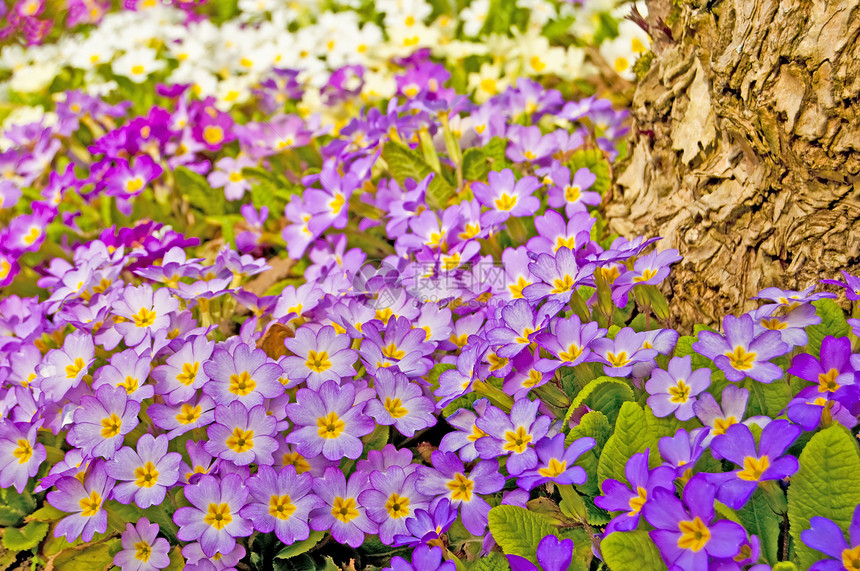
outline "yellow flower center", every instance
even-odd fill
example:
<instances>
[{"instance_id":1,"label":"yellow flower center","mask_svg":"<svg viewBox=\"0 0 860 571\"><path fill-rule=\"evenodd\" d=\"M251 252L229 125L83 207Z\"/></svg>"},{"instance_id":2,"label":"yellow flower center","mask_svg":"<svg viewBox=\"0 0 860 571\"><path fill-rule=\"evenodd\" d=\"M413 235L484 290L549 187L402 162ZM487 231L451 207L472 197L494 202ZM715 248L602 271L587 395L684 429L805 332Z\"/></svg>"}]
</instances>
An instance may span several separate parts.
<instances>
[{"instance_id":1,"label":"yellow flower center","mask_svg":"<svg viewBox=\"0 0 860 571\"><path fill-rule=\"evenodd\" d=\"M556 243L554 250L557 252L561 248L567 248L571 250L575 249L576 243L575 235L567 238L559 236Z\"/></svg>"},{"instance_id":2,"label":"yellow flower center","mask_svg":"<svg viewBox=\"0 0 860 571\"><path fill-rule=\"evenodd\" d=\"M780 330L785 329L789 326L787 323L777 318L762 318L761 323L762 327L772 330Z\"/></svg>"},{"instance_id":3,"label":"yellow flower center","mask_svg":"<svg viewBox=\"0 0 860 571\"><path fill-rule=\"evenodd\" d=\"M129 376L127 376L123 382L119 383L118 387L119 386L124 388L128 394L134 393L138 389L139 385L139 379Z\"/></svg>"},{"instance_id":4,"label":"yellow flower center","mask_svg":"<svg viewBox=\"0 0 860 571\"><path fill-rule=\"evenodd\" d=\"M319 436L325 439L329 439L338 438L343 432L345 428L345 424L335 412L330 412L327 416L318 418L317 424Z\"/></svg>"},{"instance_id":5,"label":"yellow flower center","mask_svg":"<svg viewBox=\"0 0 860 571\"><path fill-rule=\"evenodd\" d=\"M546 63L538 56L534 54L529 61L531 66L535 71L539 72L543 71L546 67Z\"/></svg>"},{"instance_id":6,"label":"yellow flower center","mask_svg":"<svg viewBox=\"0 0 860 571\"><path fill-rule=\"evenodd\" d=\"M678 547L695 552L701 551L709 541L711 535L710 531L700 518L696 517L693 521L679 521L679 529L682 535L678 540Z\"/></svg>"},{"instance_id":7,"label":"yellow flower center","mask_svg":"<svg viewBox=\"0 0 860 571\"><path fill-rule=\"evenodd\" d=\"M127 193L133 193L139 191L143 186L143 181L140 177L136 177L127 180L125 186Z\"/></svg>"},{"instance_id":8,"label":"yellow flower center","mask_svg":"<svg viewBox=\"0 0 860 571\"><path fill-rule=\"evenodd\" d=\"M566 186L564 190L564 194L567 201L572 203L578 201L581 195L581 190L579 186L575 185Z\"/></svg>"},{"instance_id":9,"label":"yellow flower center","mask_svg":"<svg viewBox=\"0 0 860 571\"><path fill-rule=\"evenodd\" d=\"M568 362L572 362L576 360L582 353L584 348L579 346L575 343L571 343L566 351L559 352L559 358L563 361Z\"/></svg>"},{"instance_id":10,"label":"yellow flower center","mask_svg":"<svg viewBox=\"0 0 860 571\"><path fill-rule=\"evenodd\" d=\"M296 506L293 504L289 495L285 495L277 496L273 495L270 500L269 509L269 514L278 519L285 520L289 518L296 510Z\"/></svg>"},{"instance_id":11,"label":"yellow flower center","mask_svg":"<svg viewBox=\"0 0 860 571\"><path fill-rule=\"evenodd\" d=\"M537 155L533 152L530 150L524 150L523 155L526 159L531 160L535 159Z\"/></svg>"},{"instance_id":12,"label":"yellow flower center","mask_svg":"<svg viewBox=\"0 0 860 571\"><path fill-rule=\"evenodd\" d=\"M753 367L753 363L756 357L756 353L748 353L742 346L736 346L733 352L728 352L724 354L729 358L732 367L738 370L748 370Z\"/></svg>"},{"instance_id":13,"label":"yellow flower center","mask_svg":"<svg viewBox=\"0 0 860 571\"><path fill-rule=\"evenodd\" d=\"M224 136L223 131L221 127L217 126L210 125L205 128L203 133L203 137L206 142L210 145L215 145L219 143L223 140Z\"/></svg>"},{"instance_id":14,"label":"yellow flower center","mask_svg":"<svg viewBox=\"0 0 860 571\"><path fill-rule=\"evenodd\" d=\"M458 336L453 334L450 336L449 341L456 345L462 349L466 345L468 338L468 334L463 334Z\"/></svg>"},{"instance_id":15,"label":"yellow flower center","mask_svg":"<svg viewBox=\"0 0 860 571\"><path fill-rule=\"evenodd\" d=\"M645 282L649 280L655 276L657 272L649 267L648 269L644 270L641 276L636 277L632 280L637 283Z\"/></svg>"},{"instance_id":16,"label":"yellow flower center","mask_svg":"<svg viewBox=\"0 0 860 571\"><path fill-rule=\"evenodd\" d=\"M841 386L835 381L839 374L839 372L834 368L832 368L824 374L819 374L818 378L819 384L818 391L822 393L837 391Z\"/></svg>"},{"instance_id":17,"label":"yellow flower center","mask_svg":"<svg viewBox=\"0 0 860 571\"><path fill-rule=\"evenodd\" d=\"M102 499L96 491L92 491L90 495L78 501L82 511L81 514L84 517L91 517L97 514L100 510Z\"/></svg>"},{"instance_id":18,"label":"yellow flower center","mask_svg":"<svg viewBox=\"0 0 860 571\"><path fill-rule=\"evenodd\" d=\"M254 448L253 439L254 432L251 430L244 430L240 427L236 427L231 435L226 441L226 445L232 450L238 453L243 453Z\"/></svg>"},{"instance_id":19,"label":"yellow flower center","mask_svg":"<svg viewBox=\"0 0 860 571\"><path fill-rule=\"evenodd\" d=\"M208 507L207 512L204 516L204 522L218 530L220 530L227 526L232 520L232 516L230 512L230 506L226 503L216 504L210 503Z\"/></svg>"},{"instance_id":20,"label":"yellow flower center","mask_svg":"<svg viewBox=\"0 0 860 571\"><path fill-rule=\"evenodd\" d=\"M516 453L522 453L525 451L532 439L532 436L528 433L524 427L520 426L514 431L507 431L505 434L506 443L504 445L504 450Z\"/></svg>"},{"instance_id":21,"label":"yellow flower center","mask_svg":"<svg viewBox=\"0 0 860 571\"><path fill-rule=\"evenodd\" d=\"M13 451L13 456L18 459L19 464L24 464L29 461L33 454L33 448L28 439L17 439L17 447Z\"/></svg>"},{"instance_id":22,"label":"yellow flower center","mask_svg":"<svg viewBox=\"0 0 860 571\"><path fill-rule=\"evenodd\" d=\"M641 510L647 500L647 490L639 485L637 488L637 495L633 497L629 500L629 504L630 510L627 514L631 517L637 515Z\"/></svg>"},{"instance_id":23,"label":"yellow flower center","mask_svg":"<svg viewBox=\"0 0 860 571\"><path fill-rule=\"evenodd\" d=\"M676 386L671 387L667 390L671 396L670 401L677 404L682 404L687 402L691 391L691 387L685 383L683 379L678 379Z\"/></svg>"},{"instance_id":24,"label":"yellow flower center","mask_svg":"<svg viewBox=\"0 0 860 571\"><path fill-rule=\"evenodd\" d=\"M229 174L228 179L229 177L230 182L235 183L242 181L244 177L243 176L241 172L237 171L234 171Z\"/></svg>"},{"instance_id":25,"label":"yellow flower center","mask_svg":"<svg viewBox=\"0 0 860 571\"><path fill-rule=\"evenodd\" d=\"M534 387L536 385L542 380L542 374L538 371L534 369L531 369L528 374L525 380L523 380L522 385L523 387L528 388Z\"/></svg>"},{"instance_id":26,"label":"yellow flower center","mask_svg":"<svg viewBox=\"0 0 860 571\"><path fill-rule=\"evenodd\" d=\"M538 472L541 476L549 478L555 478L557 477L566 471L567 467L566 461L560 461L556 458L552 458L546 467L538 469Z\"/></svg>"},{"instance_id":27,"label":"yellow flower center","mask_svg":"<svg viewBox=\"0 0 860 571\"><path fill-rule=\"evenodd\" d=\"M530 340L527 338L535 331L529 328L525 328L521 334L522 335L514 340L520 344L530 344Z\"/></svg>"},{"instance_id":28,"label":"yellow flower center","mask_svg":"<svg viewBox=\"0 0 860 571\"><path fill-rule=\"evenodd\" d=\"M345 204L345 198L341 193L337 193L334 199L330 202L330 206L332 213L336 215L340 213L341 210Z\"/></svg>"},{"instance_id":29,"label":"yellow flower center","mask_svg":"<svg viewBox=\"0 0 860 571\"><path fill-rule=\"evenodd\" d=\"M331 512L334 517L340 521L347 523L360 515L356 502L353 498L348 498L336 497L333 502Z\"/></svg>"},{"instance_id":30,"label":"yellow flower center","mask_svg":"<svg viewBox=\"0 0 860 571\"><path fill-rule=\"evenodd\" d=\"M562 278L556 278L553 283L554 289L550 292L553 294L559 294L564 293L570 290L574 287L574 280L570 275L566 275Z\"/></svg>"},{"instance_id":31,"label":"yellow flower center","mask_svg":"<svg viewBox=\"0 0 860 571\"><path fill-rule=\"evenodd\" d=\"M460 473L456 473L454 478L446 483L446 487L453 493L451 497L453 501L459 501L470 502L472 495L472 491L474 486L474 482L466 478L464 474Z\"/></svg>"},{"instance_id":32,"label":"yellow flower center","mask_svg":"<svg viewBox=\"0 0 860 571\"><path fill-rule=\"evenodd\" d=\"M763 472L767 470L769 466L769 460L767 455L758 458L749 456L744 459L744 469L738 472L737 476L741 479L748 481L759 481L762 476Z\"/></svg>"},{"instance_id":33,"label":"yellow flower center","mask_svg":"<svg viewBox=\"0 0 860 571\"><path fill-rule=\"evenodd\" d=\"M524 277L520 276L515 284L509 286L513 299L518 299L523 298L523 289L529 285L531 285L530 282L526 281Z\"/></svg>"},{"instance_id":34,"label":"yellow flower center","mask_svg":"<svg viewBox=\"0 0 860 571\"><path fill-rule=\"evenodd\" d=\"M181 369L181 373L176 376L176 380L186 386L191 385L194 381L201 365L198 361L193 363L184 363Z\"/></svg>"},{"instance_id":35,"label":"yellow flower center","mask_svg":"<svg viewBox=\"0 0 860 571\"><path fill-rule=\"evenodd\" d=\"M383 405L386 410L393 418L400 418L408 414L408 410L402 405L401 399L395 398L386 397Z\"/></svg>"},{"instance_id":36,"label":"yellow flower center","mask_svg":"<svg viewBox=\"0 0 860 571\"><path fill-rule=\"evenodd\" d=\"M324 372L332 366L326 351L317 352L314 350L310 350L305 365L312 371L318 373Z\"/></svg>"},{"instance_id":37,"label":"yellow flower center","mask_svg":"<svg viewBox=\"0 0 860 571\"><path fill-rule=\"evenodd\" d=\"M247 371L243 371L239 374L234 374L230 376L229 391L238 396L246 396L255 389L256 383Z\"/></svg>"},{"instance_id":38,"label":"yellow flower center","mask_svg":"<svg viewBox=\"0 0 860 571\"><path fill-rule=\"evenodd\" d=\"M509 361L508 358L503 358L494 353L487 354L487 360L490 365L489 371L493 371L501 369L505 367Z\"/></svg>"},{"instance_id":39,"label":"yellow flower center","mask_svg":"<svg viewBox=\"0 0 860 571\"><path fill-rule=\"evenodd\" d=\"M31 245L35 243L42 234L41 230L37 227L31 227L29 233L25 235L23 239L26 244Z\"/></svg>"},{"instance_id":40,"label":"yellow flower center","mask_svg":"<svg viewBox=\"0 0 860 571\"><path fill-rule=\"evenodd\" d=\"M122 422L121 418L114 413L113 413L108 417L102 419L101 424L102 427L101 434L104 438L112 438L116 436L120 433Z\"/></svg>"},{"instance_id":41,"label":"yellow flower center","mask_svg":"<svg viewBox=\"0 0 860 571\"><path fill-rule=\"evenodd\" d=\"M145 69L143 65L138 64L131 66L131 73L135 75L140 75L144 73Z\"/></svg>"},{"instance_id":42,"label":"yellow flower center","mask_svg":"<svg viewBox=\"0 0 860 571\"><path fill-rule=\"evenodd\" d=\"M625 352L623 351L617 354L608 351L606 358L613 367L622 367L628 364L630 360Z\"/></svg>"},{"instance_id":43,"label":"yellow flower center","mask_svg":"<svg viewBox=\"0 0 860 571\"><path fill-rule=\"evenodd\" d=\"M515 195L512 196L504 192L499 198L495 200L495 204L499 211L508 211L512 210L515 206L517 202L517 196Z\"/></svg>"},{"instance_id":44,"label":"yellow flower center","mask_svg":"<svg viewBox=\"0 0 860 571\"><path fill-rule=\"evenodd\" d=\"M852 548L842 550L842 563L844 568L848 571L860 571L860 545Z\"/></svg>"},{"instance_id":45,"label":"yellow flower center","mask_svg":"<svg viewBox=\"0 0 860 571\"><path fill-rule=\"evenodd\" d=\"M135 554L135 558L143 562L147 562L150 558L152 553L152 549L150 544L145 541L141 541L134 544Z\"/></svg>"},{"instance_id":46,"label":"yellow flower center","mask_svg":"<svg viewBox=\"0 0 860 571\"><path fill-rule=\"evenodd\" d=\"M137 467L134 472L136 479L136 485L140 487L150 488L157 484L159 473L153 463L148 461L142 466Z\"/></svg>"},{"instance_id":47,"label":"yellow flower center","mask_svg":"<svg viewBox=\"0 0 860 571\"><path fill-rule=\"evenodd\" d=\"M202 414L202 408L199 406L192 406L188 404L183 404L180 413L175 417L180 424L190 424L196 422Z\"/></svg>"},{"instance_id":48,"label":"yellow flower center","mask_svg":"<svg viewBox=\"0 0 860 571\"><path fill-rule=\"evenodd\" d=\"M405 358L406 352L399 349L393 342L382 349L382 352L385 357L392 359L399 360Z\"/></svg>"},{"instance_id":49,"label":"yellow flower center","mask_svg":"<svg viewBox=\"0 0 860 571\"><path fill-rule=\"evenodd\" d=\"M473 432L467 437L470 441L474 442L478 440L478 439L488 435L476 425L473 425Z\"/></svg>"},{"instance_id":50,"label":"yellow flower center","mask_svg":"<svg viewBox=\"0 0 860 571\"><path fill-rule=\"evenodd\" d=\"M144 307L140 309L138 313L135 315L133 317L136 327L140 328L151 327L156 319L157 316L155 311L152 311Z\"/></svg>"},{"instance_id":51,"label":"yellow flower center","mask_svg":"<svg viewBox=\"0 0 860 571\"><path fill-rule=\"evenodd\" d=\"M617 57L614 62L614 68L616 72L622 72L626 70L629 66L629 62L626 58L622 57Z\"/></svg>"},{"instance_id":52,"label":"yellow flower center","mask_svg":"<svg viewBox=\"0 0 860 571\"><path fill-rule=\"evenodd\" d=\"M390 318L394 316L394 311L390 308L385 308L383 309L377 309L375 313L375 319L379 320L383 322L386 326Z\"/></svg>"},{"instance_id":53,"label":"yellow flower center","mask_svg":"<svg viewBox=\"0 0 860 571\"><path fill-rule=\"evenodd\" d=\"M391 518L396 519L402 518L407 516L410 514L409 505L410 503L409 498L400 496L396 493L392 493L389 497L385 505L385 508Z\"/></svg>"},{"instance_id":54,"label":"yellow flower center","mask_svg":"<svg viewBox=\"0 0 860 571\"><path fill-rule=\"evenodd\" d=\"M74 378L83 370L86 365L82 357L77 357L71 365L66 366L65 370L68 378Z\"/></svg>"},{"instance_id":55,"label":"yellow flower center","mask_svg":"<svg viewBox=\"0 0 860 571\"><path fill-rule=\"evenodd\" d=\"M301 474L310 470L310 465L302 455L297 452L283 454L283 462L284 466L293 465L296 469L297 474Z\"/></svg>"}]
</instances>

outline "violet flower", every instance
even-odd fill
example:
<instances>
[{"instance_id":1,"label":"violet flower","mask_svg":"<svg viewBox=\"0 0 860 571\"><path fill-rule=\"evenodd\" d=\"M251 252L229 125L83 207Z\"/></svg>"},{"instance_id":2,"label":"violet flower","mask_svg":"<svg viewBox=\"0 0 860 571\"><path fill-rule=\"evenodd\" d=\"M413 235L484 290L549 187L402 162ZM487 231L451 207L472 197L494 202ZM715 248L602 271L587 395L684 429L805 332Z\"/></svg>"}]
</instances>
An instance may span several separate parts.
<instances>
[{"instance_id":1,"label":"violet flower","mask_svg":"<svg viewBox=\"0 0 860 571\"><path fill-rule=\"evenodd\" d=\"M657 417L665 417L673 413L678 420L684 421L691 419L694 415L693 406L696 401L696 396L708 388L710 384L711 369L703 368L692 371L691 356L687 355L683 357L675 357L670 360L666 372L662 369L654 369L651 373L651 378L647 381L645 388L650 395L647 402Z\"/></svg>"},{"instance_id":2,"label":"violet flower","mask_svg":"<svg viewBox=\"0 0 860 571\"><path fill-rule=\"evenodd\" d=\"M538 415L539 400L532 401L525 398L515 401L509 416L495 406L489 406L483 416L477 420L476 425L488 436L477 440L476 446L481 458L489 459L508 454L507 469L510 474L516 476L538 465L538 457L533 445L547 434L552 419L545 415Z\"/></svg>"},{"instance_id":3,"label":"violet flower","mask_svg":"<svg viewBox=\"0 0 860 571\"><path fill-rule=\"evenodd\" d=\"M340 543L345 543L354 548L361 547L366 535L377 534L377 525L369 519L364 506L358 502L358 496L369 487L369 475L361 471L354 472L347 481L343 472L335 467L327 467L324 476L313 481L314 492L325 504L310 512L310 528L321 531L330 530L333 538Z\"/></svg>"},{"instance_id":4,"label":"violet flower","mask_svg":"<svg viewBox=\"0 0 860 571\"><path fill-rule=\"evenodd\" d=\"M143 571L156 571L167 567L170 563L169 551L171 547L165 538L157 538L159 531L159 525L151 522L143 516L136 524L127 523L126 531L122 533L121 540L123 549L114 556L113 563L124 570Z\"/></svg>"},{"instance_id":5,"label":"violet flower","mask_svg":"<svg viewBox=\"0 0 860 571\"><path fill-rule=\"evenodd\" d=\"M124 504L132 503L144 509L154 505L159 505L164 501L167 491L179 480L179 467L182 459L180 453L168 452L168 437L162 434L156 438L149 434L144 434L139 439L135 449L123 446L105 466L108 475L118 481L113 491L113 498Z\"/></svg>"},{"instance_id":6,"label":"violet flower","mask_svg":"<svg viewBox=\"0 0 860 571\"><path fill-rule=\"evenodd\" d=\"M595 447L596 442L593 438L585 437L577 439L568 446L565 445L565 435L560 433L552 437L545 437L539 440L534 447L538 457L538 463L536 467L522 472L517 479L517 485L527 490L531 490L539 485L550 482L560 485L581 485L586 482L587 474L583 468L575 465L580 456Z\"/></svg>"},{"instance_id":7,"label":"violet flower","mask_svg":"<svg viewBox=\"0 0 860 571\"><path fill-rule=\"evenodd\" d=\"M181 507L174 513L173 520L180 527L176 537L183 541L199 541L204 554L211 559L217 554L227 554L233 551L236 546L235 538L250 536L254 528L252 523L240 515L240 511L246 504L249 491L243 484L242 478L235 474L229 474L220 480L212 475L203 475L196 484L186 486L184 490L186 499L191 503L193 507Z\"/></svg>"},{"instance_id":8,"label":"violet flower","mask_svg":"<svg viewBox=\"0 0 860 571\"><path fill-rule=\"evenodd\" d=\"M110 459L122 445L124 437L136 427L139 422L137 415L140 410L140 403L129 399L125 388L103 385L97 389L94 396L85 395L81 399L81 407L74 412L74 425L66 436L69 443L82 449L86 456Z\"/></svg>"},{"instance_id":9,"label":"violet flower","mask_svg":"<svg viewBox=\"0 0 860 571\"><path fill-rule=\"evenodd\" d=\"M725 337L710 331L700 331L697 342L692 345L693 350L713 360L715 365L723 371L729 381L739 382L748 377L763 383L769 383L783 376L782 368L768 361L773 358L786 354L791 348L781 340L780 334L776 331L767 331L755 337L752 317L747 313L738 318L728 315L724 318L723 325Z\"/></svg>"},{"instance_id":10,"label":"violet flower","mask_svg":"<svg viewBox=\"0 0 860 571\"><path fill-rule=\"evenodd\" d=\"M817 550L827 556L810 567L810 571L841 571L845 569L856 569L860 560L860 505L854 509L848 531L850 543L845 540L845 535L840 527L830 519L819 516L810 518L810 528L801 532L801 539L807 546Z\"/></svg>"},{"instance_id":11,"label":"violet flower","mask_svg":"<svg viewBox=\"0 0 860 571\"><path fill-rule=\"evenodd\" d=\"M287 466L277 472L269 466L261 465L254 477L247 481L247 485L250 490L249 502L242 508L240 515L252 521L255 529L264 533L268 533L274 530L276 536L286 545L305 540L309 537L308 516L310 511L322 505L323 501L312 493L313 477L308 473L298 475L294 466Z\"/></svg>"},{"instance_id":12,"label":"violet flower","mask_svg":"<svg viewBox=\"0 0 860 571\"><path fill-rule=\"evenodd\" d=\"M48 493L47 500L50 505L69 514L57 524L54 530L54 537L65 536L70 543L80 538L85 542L91 541L96 532L103 533L107 528L107 513L104 509L104 503L108 498L114 484L113 480L108 477L102 459L91 462L82 480L71 476L60 478L56 483L57 490Z\"/></svg>"},{"instance_id":13,"label":"violet flower","mask_svg":"<svg viewBox=\"0 0 860 571\"><path fill-rule=\"evenodd\" d=\"M574 544L572 539L559 540L555 535L547 535L539 542L535 555L540 568L524 557L516 555L506 555L512 571L566 571L570 565L573 556Z\"/></svg>"}]
</instances>

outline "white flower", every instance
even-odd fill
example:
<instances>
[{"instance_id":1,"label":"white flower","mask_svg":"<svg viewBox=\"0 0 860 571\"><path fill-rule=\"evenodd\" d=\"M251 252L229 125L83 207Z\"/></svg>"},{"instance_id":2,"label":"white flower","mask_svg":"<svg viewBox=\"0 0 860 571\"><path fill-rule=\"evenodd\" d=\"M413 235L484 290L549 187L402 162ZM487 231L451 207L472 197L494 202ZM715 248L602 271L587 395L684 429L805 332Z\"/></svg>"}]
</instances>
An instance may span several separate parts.
<instances>
[{"instance_id":1,"label":"white flower","mask_svg":"<svg viewBox=\"0 0 860 571\"><path fill-rule=\"evenodd\" d=\"M472 37L476 37L482 28L488 16L490 4L489 0L473 0L469 5L460 12L460 19L463 23L463 31L466 36Z\"/></svg>"},{"instance_id":2,"label":"white flower","mask_svg":"<svg viewBox=\"0 0 860 571\"><path fill-rule=\"evenodd\" d=\"M619 34L617 38L603 42L599 47L600 53L610 66L622 77L629 80L636 80L633 71L633 66L637 58L650 49L650 39L647 33L631 20L622 20L619 24Z\"/></svg>"},{"instance_id":3,"label":"white flower","mask_svg":"<svg viewBox=\"0 0 860 571\"><path fill-rule=\"evenodd\" d=\"M147 80L149 75L164 68L165 64L163 60L156 59L156 51L150 48L138 48L127 52L112 62L112 70L114 74L126 77L136 83L141 83Z\"/></svg>"}]
</instances>

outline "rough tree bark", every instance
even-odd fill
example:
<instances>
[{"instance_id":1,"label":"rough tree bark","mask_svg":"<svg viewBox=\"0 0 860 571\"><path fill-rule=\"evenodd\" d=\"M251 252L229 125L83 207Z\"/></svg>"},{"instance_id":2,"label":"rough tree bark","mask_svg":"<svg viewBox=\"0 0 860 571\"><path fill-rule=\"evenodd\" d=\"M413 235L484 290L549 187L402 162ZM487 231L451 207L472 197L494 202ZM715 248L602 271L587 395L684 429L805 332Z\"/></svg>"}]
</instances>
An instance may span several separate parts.
<instances>
[{"instance_id":1,"label":"rough tree bark","mask_svg":"<svg viewBox=\"0 0 860 571\"><path fill-rule=\"evenodd\" d=\"M748 299L768 285L796 289L811 285L821 278L837 277L840 269L857 270L860 253L860 0L646 0L655 58L634 94L632 152L616 185L614 199L608 210L611 228L623 235L664 236L660 248L676 247L685 258L675 268L668 284L674 325L688 331L694 323L716 323L727 313L746 311L757 305Z\"/></svg>"}]
</instances>

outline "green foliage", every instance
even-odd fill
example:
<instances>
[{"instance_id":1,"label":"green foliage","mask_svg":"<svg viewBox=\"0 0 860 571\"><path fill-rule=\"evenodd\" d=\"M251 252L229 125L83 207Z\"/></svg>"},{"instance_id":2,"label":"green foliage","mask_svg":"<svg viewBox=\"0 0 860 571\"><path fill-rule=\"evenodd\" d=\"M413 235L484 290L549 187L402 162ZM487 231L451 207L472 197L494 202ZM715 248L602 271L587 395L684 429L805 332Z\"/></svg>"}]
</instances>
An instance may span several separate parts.
<instances>
[{"instance_id":1,"label":"green foliage","mask_svg":"<svg viewBox=\"0 0 860 571\"><path fill-rule=\"evenodd\" d=\"M860 502L860 479L856 478L860 471L860 454L856 440L849 430L840 425L835 424L813 436L799 457L800 469L792 478L788 491L788 511L789 527L800 568L805 569L820 558L821 554L805 545L801 540L800 534L810 527L809 519L815 515L830 519L844 530L848 529L854 509Z\"/></svg>"},{"instance_id":2,"label":"green foliage","mask_svg":"<svg viewBox=\"0 0 860 571\"><path fill-rule=\"evenodd\" d=\"M38 546L40 542L46 535L49 527L48 523L32 521L20 528L6 528L3 533L2 541L4 548L14 551L23 551L32 549Z\"/></svg>"},{"instance_id":3,"label":"green foliage","mask_svg":"<svg viewBox=\"0 0 860 571\"><path fill-rule=\"evenodd\" d=\"M384 146L382 152L382 157L385 161L394 179L402 185L406 179L411 179L417 182L421 182L429 175L435 172L427 163L421 155L404 144L392 141L388 141ZM428 206L432 208L444 208L450 198L454 196L456 189L437 171L433 179L428 186L427 195Z\"/></svg>"},{"instance_id":4,"label":"green foliage","mask_svg":"<svg viewBox=\"0 0 860 571\"><path fill-rule=\"evenodd\" d=\"M649 427L645 412L638 404L631 402L624 402L622 406L612 435L608 440L600 456L597 475L599 485L608 478L626 482L624 471L627 461L632 455L650 448L652 461L657 454L657 439Z\"/></svg>"},{"instance_id":5,"label":"green foliage","mask_svg":"<svg viewBox=\"0 0 860 571\"><path fill-rule=\"evenodd\" d=\"M764 492L760 488L754 494L750 501L737 513L741 523L749 533L758 536L761 544L761 552L770 564L776 563L778 554L780 527L780 518L770 507Z\"/></svg>"},{"instance_id":6,"label":"green foliage","mask_svg":"<svg viewBox=\"0 0 860 571\"><path fill-rule=\"evenodd\" d=\"M502 505L491 509L489 513L489 529L495 539L506 555L518 555L526 558L537 564L535 553L538 545L542 538L553 533L554 528L547 517L539 515L518 506Z\"/></svg>"},{"instance_id":7,"label":"green foliage","mask_svg":"<svg viewBox=\"0 0 860 571\"><path fill-rule=\"evenodd\" d=\"M597 178L593 185L587 190L598 192L603 196L608 189L611 183L611 178L609 164L603 152L598 149L589 149L575 151L567 162L567 165L571 172L571 178L581 168L588 168Z\"/></svg>"},{"instance_id":8,"label":"green foliage","mask_svg":"<svg viewBox=\"0 0 860 571\"><path fill-rule=\"evenodd\" d=\"M601 542L601 551L607 564L612 571L664 571L666 567L655 544L650 539L646 531L615 532L609 535Z\"/></svg>"},{"instance_id":9,"label":"green foliage","mask_svg":"<svg viewBox=\"0 0 860 571\"><path fill-rule=\"evenodd\" d=\"M305 553L314 547L325 536L325 532L312 530L306 540L296 542L283 548L275 555L275 559L288 559L299 555Z\"/></svg>"},{"instance_id":10,"label":"green foliage","mask_svg":"<svg viewBox=\"0 0 860 571\"><path fill-rule=\"evenodd\" d=\"M226 200L223 191L212 189L204 177L183 166L178 166L174 172L175 184L177 191L188 200L189 204L205 214L212 216L223 215L226 211Z\"/></svg>"},{"instance_id":11,"label":"green foliage","mask_svg":"<svg viewBox=\"0 0 860 571\"><path fill-rule=\"evenodd\" d=\"M578 425L572 428L566 438L566 444L568 445L578 438L585 437L594 438L596 442L595 447L581 455L575 464L585 469L588 476L586 483L576 488L589 496L597 496L600 492L597 482L597 472L600 455L612 432L612 427L604 414L599 411L590 411L583 416Z\"/></svg>"},{"instance_id":12,"label":"green foliage","mask_svg":"<svg viewBox=\"0 0 860 571\"><path fill-rule=\"evenodd\" d=\"M510 567L505 556L497 552L490 552L488 555L480 558L469 568L469 571L507 571Z\"/></svg>"},{"instance_id":13,"label":"green foliage","mask_svg":"<svg viewBox=\"0 0 860 571\"><path fill-rule=\"evenodd\" d=\"M567 422L575 410L585 403L591 410L598 410L604 413L611 424L614 423L622 403L634 400L632 389L625 380L604 376L591 381L577 394L568 410L565 420Z\"/></svg>"},{"instance_id":14,"label":"green foliage","mask_svg":"<svg viewBox=\"0 0 860 571\"><path fill-rule=\"evenodd\" d=\"M847 323L843 310L831 299L823 299L812 302L816 309L816 314L821 318L821 323L809 326L806 329L808 340L805 351L817 357L819 356L822 342L825 336L832 336L837 338L846 336L850 333L850 328Z\"/></svg>"},{"instance_id":15,"label":"green foliage","mask_svg":"<svg viewBox=\"0 0 860 571\"><path fill-rule=\"evenodd\" d=\"M481 149L477 148L468 148L463 155L462 170L464 181L479 181L485 179L490 169L487 157Z\"/></svg>"},{"instance_id":16,"label":"green foliage","mask_svg":"<svg viewBox=\"0 0 860 571\"><path fill-rule=\"evenodd\" d=\"M0 489L0 526L7 527L16 527L24 521L24 517L33 512L36 507L36 500L27 488L20 495L13 487Z\"/></svg>"}]
</instances>

